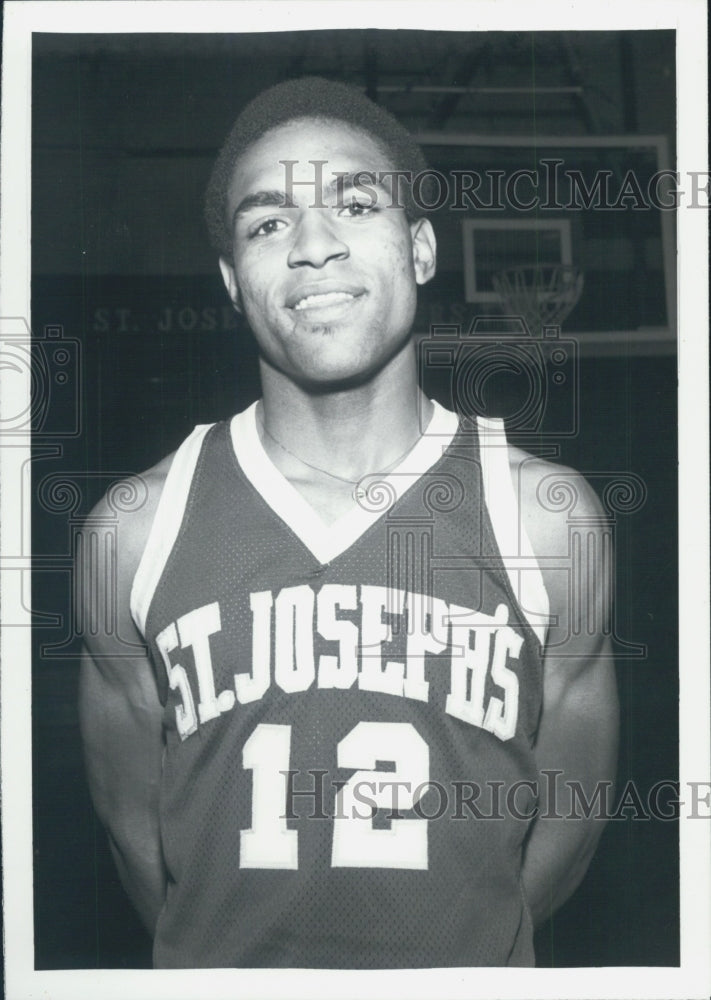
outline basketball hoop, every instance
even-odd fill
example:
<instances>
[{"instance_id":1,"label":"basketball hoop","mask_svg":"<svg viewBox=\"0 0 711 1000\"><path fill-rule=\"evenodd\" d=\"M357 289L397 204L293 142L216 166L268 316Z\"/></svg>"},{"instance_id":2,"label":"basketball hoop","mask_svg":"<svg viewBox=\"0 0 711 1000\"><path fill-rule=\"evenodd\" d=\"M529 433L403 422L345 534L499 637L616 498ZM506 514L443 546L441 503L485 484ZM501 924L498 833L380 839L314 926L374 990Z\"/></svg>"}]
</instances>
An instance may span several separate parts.
<instances>
[{"instance_id":1,"label":"basketball hoop","mask_svg":"<svg viewBox=\"0 0 711 1000\"><path fill-rule=\"evenodd\" d=\"M493 275L492 282L505 307L525 320L533 336L539 336L546 326L559 326L572 310L579 299L583 288L583 275L579 268L569 265L544 263L510 268Z\"/></svg>"}]
</instances>

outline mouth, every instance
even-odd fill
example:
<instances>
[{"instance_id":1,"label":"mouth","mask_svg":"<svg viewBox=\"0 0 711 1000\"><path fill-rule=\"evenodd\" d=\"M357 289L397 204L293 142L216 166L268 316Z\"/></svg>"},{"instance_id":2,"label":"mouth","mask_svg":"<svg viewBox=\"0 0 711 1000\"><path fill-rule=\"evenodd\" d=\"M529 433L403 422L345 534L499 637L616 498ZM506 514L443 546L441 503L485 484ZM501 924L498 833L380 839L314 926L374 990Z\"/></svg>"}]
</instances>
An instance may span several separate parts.
<instances>
[{"instance_id":1,"label":"mouth","mask_svg":"<svg viewBox=\"0 0 711 1000\"><path fill-rule=\"evenodd\" d=\"M350 305L363 296L366 291L363 287L325 281L304 285L293 291L287 299L286 305L295 312L313 312L338 310Z\"/></svg>"},{"instance_id":2,"label":"mouth","mask_svg":"<svg viewBox=\"0 0 711 1000\"><path fill-rule=\"evenodd\" d=\"M326 292L328 293L311 294L299 299L294 306L294 311L298 311L325 308L354 301L356 297L355 295L347 292Z\"/></svg>"}]
</instances>

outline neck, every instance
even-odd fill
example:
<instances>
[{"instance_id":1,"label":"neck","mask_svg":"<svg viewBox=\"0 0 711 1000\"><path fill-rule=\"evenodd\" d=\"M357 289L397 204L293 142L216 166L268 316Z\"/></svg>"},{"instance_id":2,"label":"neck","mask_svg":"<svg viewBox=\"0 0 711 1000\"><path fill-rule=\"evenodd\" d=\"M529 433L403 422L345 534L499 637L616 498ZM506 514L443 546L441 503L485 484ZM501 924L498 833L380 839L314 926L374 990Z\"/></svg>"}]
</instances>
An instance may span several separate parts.
<instances>
[{"instance_id":1,"label":"neck","mask_svg":"<svg viewBox=\"0 0 711 1000\"><path fill-rule=\"evenodd\" d=\"M400 357L383 372L362 385L330 391L310 392L266 365L262 366L263 397L258 414L264 428L263 443L272 460L285 472L306 479L310 478L309 467L324 470L347 481L355 481L368 474L386 470L414 445L429 422L432 406L417 385L414 349ZM299 470L290 459L302 460L303 466Z\"/></svg>"}]
</instances>

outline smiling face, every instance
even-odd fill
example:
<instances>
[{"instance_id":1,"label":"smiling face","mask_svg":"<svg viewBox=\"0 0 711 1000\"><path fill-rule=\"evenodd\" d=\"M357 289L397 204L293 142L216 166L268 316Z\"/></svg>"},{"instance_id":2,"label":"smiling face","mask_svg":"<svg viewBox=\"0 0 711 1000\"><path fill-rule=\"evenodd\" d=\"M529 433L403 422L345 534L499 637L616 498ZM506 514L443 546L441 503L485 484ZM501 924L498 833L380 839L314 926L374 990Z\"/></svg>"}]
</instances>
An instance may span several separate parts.
<instances>
[{"instance_id":1,"label":"smiling face","mask_svg":"<svg viewBox=\"0 0 711 1000\"><path fill-rule=\"evenodd\" d=\"M337 121L304 119L277 127L255 142L238 161L228 192L228 212L233 221L233 258L220 260L223 278L234 305L243 312L259 344L262 361L299 385L326 388L362 382L384 368L407 345L416 307L416 286L429 280L435 272L435 243L430 223L423 219L410 223L392 195L388 181L370 186L371 194L355 188L347 178L359 171L381 172L395 168L369 134ZM320 174L313 161L325 161L320 171L322 184L315 184Z\"/></svg>"}]
</instances>

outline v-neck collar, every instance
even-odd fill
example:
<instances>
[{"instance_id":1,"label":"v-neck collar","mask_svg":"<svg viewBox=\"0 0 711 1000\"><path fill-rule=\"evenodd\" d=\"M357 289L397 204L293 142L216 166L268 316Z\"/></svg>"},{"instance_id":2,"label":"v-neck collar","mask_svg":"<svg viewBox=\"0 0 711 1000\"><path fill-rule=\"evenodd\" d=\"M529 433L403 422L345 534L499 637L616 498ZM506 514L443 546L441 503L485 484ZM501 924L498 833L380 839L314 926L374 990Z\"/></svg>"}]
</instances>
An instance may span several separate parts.
<instances>
[{"instance_id":1,"label":"v-neck collar","mask_svg":"<svg viewBox=\"0 0 711 1000\"><path fill-rule=\"evenodd\" d=\"M384 475L376 474L364 478L371 487L369 498L357 504L331 524L326 523L317 512L272 462L260 440L257 427L256 402L231 419L230 430L234 453L244 474L269 506L301 541L320 563L328 563L348 549L412 487L441 457L453 438L458 426L458 416L433 400L433 415L426 429L414 447L393 470Z\"/></svg>"}]
</instances>

